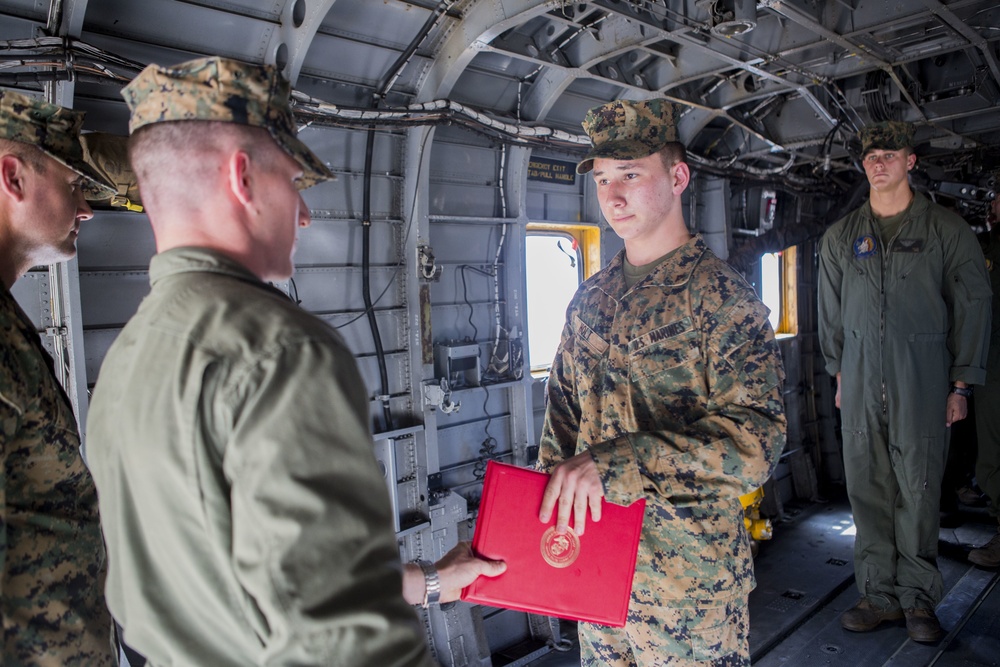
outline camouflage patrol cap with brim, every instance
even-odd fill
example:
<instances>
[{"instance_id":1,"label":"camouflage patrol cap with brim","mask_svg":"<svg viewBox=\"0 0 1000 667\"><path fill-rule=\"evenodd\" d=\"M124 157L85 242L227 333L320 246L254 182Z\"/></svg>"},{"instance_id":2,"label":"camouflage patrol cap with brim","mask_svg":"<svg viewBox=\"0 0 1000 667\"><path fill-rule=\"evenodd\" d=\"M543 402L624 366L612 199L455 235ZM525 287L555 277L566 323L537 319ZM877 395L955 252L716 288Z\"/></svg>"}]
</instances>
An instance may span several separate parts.
<instances>
[{"instance_id":1,"label":"camouflage patrol cap with brim","mask_svg":"<svg viewBox=\"0 0 1000 667\"><path fill-rule=\"evenodd\" d=\"M9 90L0 90L0 138L35 146L45 154L85 178L84 192L87 199L104 199L115 193L113 187L85 161L80 140L80 132L85 112L69 109Z\"/></svg>"},{"instance_id":2,"label":"camouflage patrol cap with brim","mask_svg":"<svg viewBox=\"0 0 1000 667\"><path fill-rule=\"evenodd\" d=\"M674 104L664 99L653 99L644 101L617 100L589 110L582 124L592 143L592 149L577 166L576 172L581 175L593 170L593 159L600 158L623 160L640 159L657 152L669 143L678 141L675 121L677 110Z\"/></svg>"},{"instance_id":3,"label":"camouflage patrol cap with brim","mask_svg":"<svg viewBox=\"0 0 1000 667\"><path fill-rule=\"evenodd\" d=\"M155 123L181 121L208 121L225 122L264 128L285 152L299 163L303 170L303 176L298 183L301 189L336 177L296 136L297 132L290 104L290 84L274 66L257 65L220 57L207 57L186 62L173 67L148 66L121 91L131 111L129 130L131 134L140 128Z\"/></svg>"},{"instance_id":4,"label":"camouflage patrol cap with brim","mask_svg":"<svg viewBox=\"0 0 1000 667\"><path fill-rule=\"evenodd\" d=\"M905 148L912 149L914 145L914 127L911 123L900 121L883 121L866 126L860 130L859 135L862 145L862 157L871 150L899 150Z\"/></svg>"}]
</instances>

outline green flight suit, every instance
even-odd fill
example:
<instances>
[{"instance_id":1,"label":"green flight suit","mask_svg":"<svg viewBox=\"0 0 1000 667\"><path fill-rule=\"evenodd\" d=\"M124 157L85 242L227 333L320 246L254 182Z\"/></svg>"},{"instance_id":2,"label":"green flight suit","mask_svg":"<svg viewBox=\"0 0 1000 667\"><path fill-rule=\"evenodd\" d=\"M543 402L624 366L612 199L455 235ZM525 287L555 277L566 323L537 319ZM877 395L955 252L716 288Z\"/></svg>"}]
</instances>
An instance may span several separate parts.
<instances>
[{"instance_id":1,"label":"green flight suit","mask_svg":"<svg viewBox=\"0 0 1000 667\"><path fill-rule=\"evenodd\" d=\"M725 664L749 664L744 623L748 592L754 587L753 564L739 496L761 486L772 473L786 439L780 352L768 319L768 311L745 281L696 237L675 250L630 290L626 285L622 251L606 267L582 284L568 307L566 323L548 382L548 403L539 450L539 468L548 472L564 459L589 450L596 463L608 501L626 505L642 497L647 501L627 624L622 630L581 623L581 648L585 664L627 664L621 654L650 652L661 665L673 660L730 660Z\"/></svg>"},{"instance_id":2,"label":"green flight suit","mask_svg":"<svg viewBox=\"0 0 1000 667\"><path fill-rule=\"evenodd\" d=\"M77 425L69 399L53 373L52 360L42 346L35 328L6 287L0 284L0 620L3 630L0 665L15 667L22 665L108 667L117 664L112 639L112 623L103 595L105 563L95 486L81 456Z\"/></svg>"},{"instance_id":3,"label":"green flight suit","mask_svg":"<svg viewBox=\"0 0 1000 667\"><path fill-rule=\"evenodd\" d=\"M978 487L989 497L989 513L1000 521L1000 229L994 229L984 250L993 293L992 302L992 323L985 385L976 390L976 422L978 449L975 471Z\"/></svg>"},{"instance_id":4,"label":"green flight suit","mask_svg":"<svg viewBox=\"0 0 1000 667\"><path fill-rule=\"evenodd\" d=\"M984 383L990 314L990 290L983 254L972 230L963 219L914 192L914 199L895 235L884 244L869 202L833 225L823 237L820 250L818 307L820 344L829 374L841 373L841 414L847 489L856 524L855 573L859 592L879 608L933 608L942 597L942 579L936 565L940 487L947 454L946 404L951 382Z\"/></svg>"},{"instance_id":5,"label":"green flight suit","mask_svg":"<svg viewBox=\"0 0 1000 667\"><path fill-rule=\"evenodd\" d=\"M123 627L126 641L149 660L150 667L190 665L245 667L253 665L427 667L433 665L417 615L402 597L401 566L385 481L373 452L366 392L354 358L336 331L228 258L203 248L178 248L155 255L150 264L151 291L108 352L95 389L88 422L88 454L97 486L109 557L107 603Z\"/></svg>"}]
</instances>

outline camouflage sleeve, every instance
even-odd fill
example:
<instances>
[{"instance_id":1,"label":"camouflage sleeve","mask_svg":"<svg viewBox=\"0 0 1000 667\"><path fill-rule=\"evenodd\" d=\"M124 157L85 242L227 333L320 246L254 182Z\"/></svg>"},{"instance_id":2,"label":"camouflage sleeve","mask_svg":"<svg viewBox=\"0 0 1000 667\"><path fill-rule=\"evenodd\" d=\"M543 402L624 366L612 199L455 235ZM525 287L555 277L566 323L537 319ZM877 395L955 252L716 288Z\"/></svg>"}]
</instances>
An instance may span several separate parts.
<instances>
[{"instance_id":1,"label":"camouflage sleeve","mask_svg":"<svg viewBox=\"0 0 1000 667\"><path fill-rule=\"evenodd\" d=\"M575 337L570 324L573 315L569 315L550 372L546 388L547 403L542 435L540 440L537 469L550 473L557 464L575 454L579 435L581 409L578 401L574 378Z\"/></svg>"},{"instance_id":2,"label":"camouflage sleeve","mask_svg":"<svg viewBox=\"0 0 1000 667\"><path fill-rule=\"evenodd\" d=\"M20 428L22 412L4 394L0 385L0 573L6 573L8 564L7 559L8 544L7 539L7 512L6 501L7 479L7 462L10 442L13 436ZM0 599L4 597L6 584L4 575L0 574ZM0 383L8 382L9 378L4 367L0 367ZM5 621L2 610L0 608L0 623ZM0 349L0 355L4 350Z\"/></svg>"},{"instance_id":3,"label":"camouflage sleeve","mask_svg":"<svg viewBox=\"0 0 1000 667\"><path fill-rule=\"evenodd\" d=\"M818 286L818 326L820 347L826 363L826 370L832 377L840 372L844 340L841 306L841 288L843 277L843 268L835 254L833 234L829 230L821 240L819 259Z\"/></svg>"},{"instance_id":4,"label":"camouflage sleeve","mask_svg":"<svg viewBox=\"0 0 1000 667\"><path fill-rule=\"evenodd\" d=\"M971 384L984 384L986 379L986 365L992 316L991 307L992 291L982 250L974 234L964 221L956 220L954 233L944 239L944 264L943 297L948 306L950 323L948 347L954 360L949 373L949 381L961 381Z\"/></svg>"},{"instance_id":5,"label":"camouflage sleeve","mask_svg":"<svg viewBox=\"0 0 1000 667\"><path fill-rule=\"evenodd\" d=\"M770 475L785 444L786 424L782 395L783 373L779 349L767 319L767 309L751 295L708 315L704 324L704 378L693 378L687 387L676 389L681 401L686 394L702 404L698 418L682 425L672 421L657 430L637 431L590 448L605 483L607 500L627 504L642 496L643 486L678 505L709 497L741 495L763 484Z\"/></svg>"}]
</instances>

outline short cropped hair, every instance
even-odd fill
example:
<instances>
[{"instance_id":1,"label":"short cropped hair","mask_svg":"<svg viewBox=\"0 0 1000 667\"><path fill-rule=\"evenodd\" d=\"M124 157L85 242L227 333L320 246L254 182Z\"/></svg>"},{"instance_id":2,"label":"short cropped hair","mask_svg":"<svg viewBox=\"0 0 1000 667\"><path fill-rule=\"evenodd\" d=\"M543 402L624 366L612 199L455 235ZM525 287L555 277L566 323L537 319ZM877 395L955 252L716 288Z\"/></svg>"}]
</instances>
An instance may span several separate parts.
<instances>
[{"instance_id":1,"label":"short cropped hair","mask_svg":"<svg viewBox=\"0 0 1000 667\"><path fill-rule=\"evenodd\" d=\"M679 142L670 142L658 151L664 166L667 169L680 162L686 162L686 149L684 145Z\"/></svg>"},{"instance_id":2,"label":"short cropped hair","mask_svg":"<svg viewBox=\"0 0 1000 667\"><path fill-rule=\"evenodd\" d=\"M144 203L155 206L159 195L178 198L189 192L197 191L199 183L214 183L213 171L218 168L218 155L227 150L243 150L264 167L277 163L283 152L265 129L219 121L179 121L154 123L139 128L130 137L128 147L129 159L137 178Z\"/></svg>"},{"instance_id":3,"label":"short cropped hair","mask_svg":"<svg viewBox=\"0 0 1000 667\"><path fill-rule=\"evenodd\" d=\"M48 167L47 157L41 149L34 145L7 139L0 139L0 154L13 154L33 170L37 173L44 173Z\"/></svg>"}]
</instances>

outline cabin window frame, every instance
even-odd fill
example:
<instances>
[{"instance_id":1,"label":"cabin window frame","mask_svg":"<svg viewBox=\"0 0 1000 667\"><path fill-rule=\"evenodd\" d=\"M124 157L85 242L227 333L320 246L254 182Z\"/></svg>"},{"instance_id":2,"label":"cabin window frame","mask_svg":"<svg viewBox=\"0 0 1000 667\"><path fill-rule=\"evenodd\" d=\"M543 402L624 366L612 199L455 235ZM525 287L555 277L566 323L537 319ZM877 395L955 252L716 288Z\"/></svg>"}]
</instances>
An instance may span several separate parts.
<instances>
[{"instance_id":1,"label":"cabin window frame","mask_svg":"<svg viewBox=\"0 0 1000 667\"><path fill-rule=\"evenodd\" d=\"M576 253L578 276L577 286L601 269L601 231L598 225L566 223L533 222L526 225L525 238L526 246L529 238L543 236L563 238L576 245ZM533 350L530 340L533 325L530 314L532 308L528 305L525 316L525 325L529 348L529 368L533 377L542 377L547 375L551 367L552 359L542 363L536 359L536 363L530 363ZM536 288L528 279L529 263L526 249L525 266L525 285L526 299L530 300ZM548 326L557 326L560 334L565 323L564 317L550 319ZM565 305L558 313L565 315Z\"/></svg>"}]
</instances>

